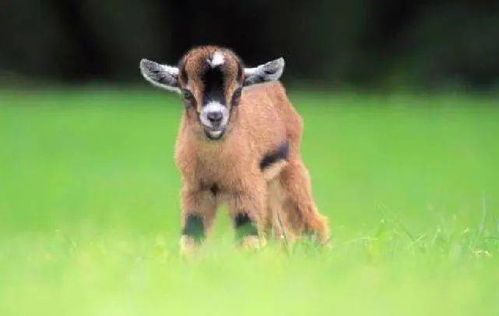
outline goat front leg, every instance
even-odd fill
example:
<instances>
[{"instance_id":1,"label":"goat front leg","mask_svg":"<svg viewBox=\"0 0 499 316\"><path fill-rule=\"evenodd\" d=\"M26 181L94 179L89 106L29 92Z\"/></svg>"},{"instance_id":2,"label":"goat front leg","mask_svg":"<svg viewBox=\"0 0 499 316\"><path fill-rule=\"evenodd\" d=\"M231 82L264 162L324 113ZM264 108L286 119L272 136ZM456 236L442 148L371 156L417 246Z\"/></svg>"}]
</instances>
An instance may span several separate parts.
<instances>
[{"instance_id":1,"label":"goat front leg","mask_svg":"<svg viewBox=\"0 0 499 316\"><path fill-rule=\"evenodd\" d=\"M262 229L264 227L264 223L266 206L266 185L264 181L254 183L253 189L238 191L240 192L229 194L228 204L230 215L233 221L237 242L245 248L256 249L260 248L265 242L260 238Z\"/></svg>"},{"instance_id":2,"label":"goat front leg","mask_svg":"<svg viewBox=\"0 0 499 316\"><path fill-rule=\"evenodd\" d=\"M216 198L210 190L200 190L196 188L191 188L189 185L185 184L182 190L182 208L181 221L182 229L180 243L180 250L182 254L191 253L197 246L203 242L212 225L216 210L217 205Z\"/></svg>"}]
</instances>

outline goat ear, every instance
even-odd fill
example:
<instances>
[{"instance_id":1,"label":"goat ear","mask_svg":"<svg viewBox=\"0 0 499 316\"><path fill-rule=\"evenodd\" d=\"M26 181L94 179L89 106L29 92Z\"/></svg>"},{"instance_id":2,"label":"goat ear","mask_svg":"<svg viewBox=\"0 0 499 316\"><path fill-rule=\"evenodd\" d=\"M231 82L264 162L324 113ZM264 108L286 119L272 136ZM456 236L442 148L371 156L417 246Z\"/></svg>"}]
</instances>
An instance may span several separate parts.
<instances>
[{"instance_id":1,"label":"goat ear","mask_svg":"<svg viewBox=\"0 0 499 316\"><path fill-rule=\"evenodd\" d=\"M177 67L159 64L155 62L145 59L140 60L140 67L141 73L145 79L154 85L167 90L175 92L180 93L180 90L178 80L178 75L179 71Z\"/></svg>"},{"instance_id":2,"label":"goat ear","mask_svg":"<svg viewBox=\"0 0 499 316\"><path fill-rule=\"evenodd\" d=\"M246 86L258 83L269 81L278 80L281 76L284 70L285 62L282 57L266 63L253 68L244 68L244 85Z\"/></svg>"}]
</instances>

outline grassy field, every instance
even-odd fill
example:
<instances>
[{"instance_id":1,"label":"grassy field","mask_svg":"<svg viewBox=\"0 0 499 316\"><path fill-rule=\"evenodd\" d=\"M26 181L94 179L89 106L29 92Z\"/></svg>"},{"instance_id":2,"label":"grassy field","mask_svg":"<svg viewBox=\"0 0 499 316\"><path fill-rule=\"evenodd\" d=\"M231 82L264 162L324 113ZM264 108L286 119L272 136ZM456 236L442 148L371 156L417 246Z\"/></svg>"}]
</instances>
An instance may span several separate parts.
<instances>
[{"instance_id":1,"label":"grassy field","mask_svg":"<svg viewBox=\"0 0 499 316\"><path fill-rule=\"evenodd\" d=\"M330 249L320 249L303 242L286 251L272 243L258 253L245 252L233 246L233 235L226 213L221 209L213 235L199 254L187 261L178 256L179 216L179 176L173 164L173 145L182 109L176 97L154 90L115 89L111 90L19 91L0 90L0 315L151 315L357 315L497 315L499 307L499 103L497 98L454 94L419 96L400 95L382 96L355 94L291 93L291 98L305 119L303 156L311 172L316 199L321 211L330 218L333 236Z\"/></svg>"}]
</instances>

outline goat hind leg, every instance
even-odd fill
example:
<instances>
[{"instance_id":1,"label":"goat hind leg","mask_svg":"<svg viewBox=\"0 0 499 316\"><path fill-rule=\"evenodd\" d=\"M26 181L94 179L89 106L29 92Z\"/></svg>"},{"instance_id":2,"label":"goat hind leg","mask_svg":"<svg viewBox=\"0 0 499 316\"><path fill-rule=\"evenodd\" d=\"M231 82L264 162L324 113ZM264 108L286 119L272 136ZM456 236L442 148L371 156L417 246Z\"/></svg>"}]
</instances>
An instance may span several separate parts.
<instances>
[{"instance_id":1,"label":"goat hind leg","mask_svg":"<svg viewBox=\"0 0 499 316\"><path fill-rule=\"evenodd\" d=\"M281 184L286 195L283 204L283 209L291 226L297 234L306 232L311 233L317 237L319 243L324 244L329 240L329 229L326 217L320 214L313 200L310 177L306 168L300 160L290 161L289 165L285 168L281 174Z\"/></svg>"}]
</instances>

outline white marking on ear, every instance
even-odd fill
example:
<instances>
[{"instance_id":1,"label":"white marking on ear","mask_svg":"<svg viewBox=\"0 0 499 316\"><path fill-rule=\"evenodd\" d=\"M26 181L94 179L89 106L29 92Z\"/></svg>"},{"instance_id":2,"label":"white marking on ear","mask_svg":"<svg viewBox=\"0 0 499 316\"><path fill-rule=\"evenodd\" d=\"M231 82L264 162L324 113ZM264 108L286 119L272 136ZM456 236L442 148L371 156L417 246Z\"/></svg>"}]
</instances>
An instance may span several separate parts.
<instances>
[{"instance_id":1,"label":"white marking on ear","mask_svg":"<svg viewBox=\"0 0 499 316\"><path fill-rule=\"evenodd\" d=\"M224 64L224 62L225 62L223 53L219 51L215 51L210 59L207 60L208 64L213 68Z\"/></svg>"},{"instance_id":2,"label":"white marking on ear","mask_svg":"<svg viewBox=\"0 0 499 316\"><path fill-rule=\"evenodd\" d=\"M244 81L244 85L249 85L269 81L278 80L281 76L284 70L285 62L282 57L277 59L258 66L253 68L245 68L244 71L245 78Z\"/></svg>"},{"instance_id":3,"label":"white marking on ear","mask_svg":"<svg viewBox=\"0 0 499 316\"><path fill-rule=\"evenodd\" d=\"M178 80L179 68L167 65L163 65L146 59L142 59L140 63L140 68L142 76L148 81L155 86L165 89L169 91L175 92L180 94L181 91L178 85Z\"/></svg>"}]
</instances>

